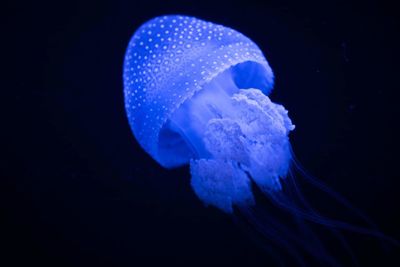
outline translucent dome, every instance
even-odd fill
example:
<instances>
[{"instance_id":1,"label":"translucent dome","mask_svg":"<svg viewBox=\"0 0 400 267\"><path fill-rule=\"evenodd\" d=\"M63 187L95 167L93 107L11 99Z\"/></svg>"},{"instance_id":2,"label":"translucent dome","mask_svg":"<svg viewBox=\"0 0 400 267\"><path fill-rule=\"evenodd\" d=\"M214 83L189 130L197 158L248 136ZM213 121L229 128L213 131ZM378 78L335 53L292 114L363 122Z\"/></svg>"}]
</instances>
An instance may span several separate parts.
<instances>
[{"instance_id":1,"label":"translucent dome","mask_svg":"<svg viewBox=\"0 0 400 267\"><path fill-rule=\"evenodd\" d=\"M125 106L130 125L136 138L145 151L163 166L169 168L181 165L189 162L190 158L175 154L183 154L177 147L180 141L178 137L170 136L174 133L165 132L161 134L164 125L175 111L187 100L192 98L195 93L203 89L204 85L211 82L222 73L229 69L229 74L238 88L258 88L268 95L273 85L273 73L263 54L256 44L242 34L230 28L201 20L192 17L172 15L155 18L143 24L134 34L130 41L126 52L124 66L124 84Z\"/></svg>"}]
</instances>

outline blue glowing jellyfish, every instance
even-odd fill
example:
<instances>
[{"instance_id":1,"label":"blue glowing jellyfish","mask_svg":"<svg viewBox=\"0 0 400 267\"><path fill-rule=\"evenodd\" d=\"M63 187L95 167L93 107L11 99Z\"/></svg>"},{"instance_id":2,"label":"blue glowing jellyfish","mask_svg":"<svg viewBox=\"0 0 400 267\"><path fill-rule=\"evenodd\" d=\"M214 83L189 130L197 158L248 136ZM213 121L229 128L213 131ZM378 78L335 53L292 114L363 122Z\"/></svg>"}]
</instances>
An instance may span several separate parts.
<instances>
[{"instance_id":1,"label":"blue glowing jellyfish","mask_svg":"<svg viewBox=\"0 0 400 267\"><path fill-rule=\"evenodd\" d=\"M269 64L258 46L244 35L230 28L190 17L173 15L155 18L145 23L136 31L127 48L124 65L124 86L125 106L130 125L136 139L147 153L162 166L169 168L190 164L191 184L196 195L207 205L214 206L229 214L234 214L236 209L264 235L274 239L301 263L301 258L294 248L296 244L324 264L332 266L338 265L315 235L299 218L319 223L337 229L347 229L380 236L379 232L324 218L310 208L297 189L291 165L312 183L343 202L344 200L314 179L307 175L293 158L288 136L294 128L287 111L282 105L272 102L268 96L273 86L274 76ZM289 226L284 226L267 213L257 211L254 190L258 190L280 207L294 215L297 221L298 234Z\"/></svg>"},{"instance_id":2,"label":"blue glowing jellyfish","mask_svg":"<svg viewBox=\"0 0 400 267\"><path fill-rule=\"evenodd\" d=\"M251 40L234 30L218 25L193 18L180 16L167 16L153 19L141 26L131 40L125 57L124 78L126 109L131 127L136 138L144 149L158 162L164 167L171 168L190 163L193 189L200 199L205 203L216 206L226 212L232 212L232 204L245 205L253 201L250 183L250 178L265 191L281 189L280 179L287 174L290 158L288 135L294 128L284 108L280 105L271 102L267 95L271 91L273 84L273 73L261 51Z\"/></svg>"}]
</instances>

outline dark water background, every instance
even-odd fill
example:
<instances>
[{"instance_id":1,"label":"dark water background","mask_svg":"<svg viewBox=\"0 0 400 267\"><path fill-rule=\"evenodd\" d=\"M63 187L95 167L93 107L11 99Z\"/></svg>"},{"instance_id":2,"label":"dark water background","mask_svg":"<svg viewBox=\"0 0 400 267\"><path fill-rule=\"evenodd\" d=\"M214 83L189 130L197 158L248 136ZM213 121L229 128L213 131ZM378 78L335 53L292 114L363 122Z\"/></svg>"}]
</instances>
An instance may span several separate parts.
<instances>
[{"instance_id":1,"label":"dark water background","mask_svg":"<svg viewBox=\"0 0 400 267\"><path fill-rule=\"evenodd\" d=\"M131 134L124 111L122 84L122 66L125 49L132 34L140 24L157 15L176 13L191 15L235 28L254 40L265 53L276 75L276 87L270 98L285 105L297 129L291 135L292 144L302 164L313 174L339 192L367 214L388 235L400 239L398 144L399 104L396 96L399 88L399 22L395 6L383 1L320 1L313 3L301 1L181 1L147 1L10 1L2 11L2 48L4 66L1 92L6 94L1 130L3 137L1 168L1 242L5 247L0 252L0 266L16 266L29 263L52 266L275 266L268 255L239 230L229 217L214 208L205 208L190 189L188 168L166 170L157 165L139 146ZM398 266L399 249L383 254L372 238L348 233L347 237L353 246L362 266ZM324 210L328 216L346 218L340 209L322 195L305 186L304 191L310 202Z\"/></svg>"}]
</instances>

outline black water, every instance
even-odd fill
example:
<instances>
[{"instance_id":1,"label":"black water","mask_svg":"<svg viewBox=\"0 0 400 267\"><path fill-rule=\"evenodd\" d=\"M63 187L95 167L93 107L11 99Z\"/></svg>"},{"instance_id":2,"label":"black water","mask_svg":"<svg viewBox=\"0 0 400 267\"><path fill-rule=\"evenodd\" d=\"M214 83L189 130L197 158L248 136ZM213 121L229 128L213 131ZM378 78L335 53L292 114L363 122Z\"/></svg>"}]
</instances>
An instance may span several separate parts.
<instances>
[{"instance_id":1,"label":"black water","mask_svg":"<svg viewBox=\"0 0 400 267\"><path fill-rule=\"evenodd\" d=\"M253 39L265 53L276 75L276 86L271 98L287 108L296 128L291 137L293 147L305 168L347 198L373 220L383 232L395 238L400 239L398 145L397 125L399 121L398 100L399 52L399 23L394 5L380 1L347 1L306 3L302 1L282 1L259 3L252 1L147 1L9 1L2 10L2 60L3 64L1 94L5 92L1 124L2 145L1 176L1 218L0 242L4 245L0 253L0 266L40 265L60 266L275 266L270 257L232 222L231 218L213 208L205 208L190 189L188 169L166 170L157 165L139 146L131 134L124 112L122 84L122 64L126 46L135 29L146 20L158 15L176 13L191 15L235 28ZM399 248L383 254L374 239L348 233L348 238L362 266L397 266L393 261L399 257ZM346 218L346 214L321 194L305 186L304 193L312 204L332 217Z\"/></svg>"}]
</instances>

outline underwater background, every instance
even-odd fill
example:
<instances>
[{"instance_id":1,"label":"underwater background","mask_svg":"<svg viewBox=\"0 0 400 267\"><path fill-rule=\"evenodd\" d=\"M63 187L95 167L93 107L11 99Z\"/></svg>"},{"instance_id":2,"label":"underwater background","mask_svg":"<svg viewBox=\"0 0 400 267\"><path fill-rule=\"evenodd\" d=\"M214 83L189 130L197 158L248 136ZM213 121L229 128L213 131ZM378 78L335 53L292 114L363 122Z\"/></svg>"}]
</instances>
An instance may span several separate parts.
<instances>
[{"instance_id":1,"label":"underwater background","mask_svg":"<svg viewBox=\"0 0 400 267\"><path fill-rule=\"evenodd\" d=\"M184 14L228 26L241 32L253 40L265 54L275 74L275 85L270 97L287 108L296 128L289 137L299 160L308 171L346 198L374 221L382 232L400 240L398 144L399 100L399 22L394 5L384 1L177 1L8 1L2 14L3 77L2 147L1 174L1 245L6 248L0 252L0 266L20 266L28 263L50 266L279 266L265 251L234 223L229 216L212 207L205 207L192 192L188 167L171 170L165 170L143 151L131 133L124 109L122 71L125 50L134 31L148 19L165 14ZM385 253L374 238L353 233L344 233L362 266L399 266L399 248L390 248ZM308 200L326 216L351 221L351 217L328 197L304 184L302 188ZM321 238L330 240L321 232Z\"/></svg>"}]
</instances>

